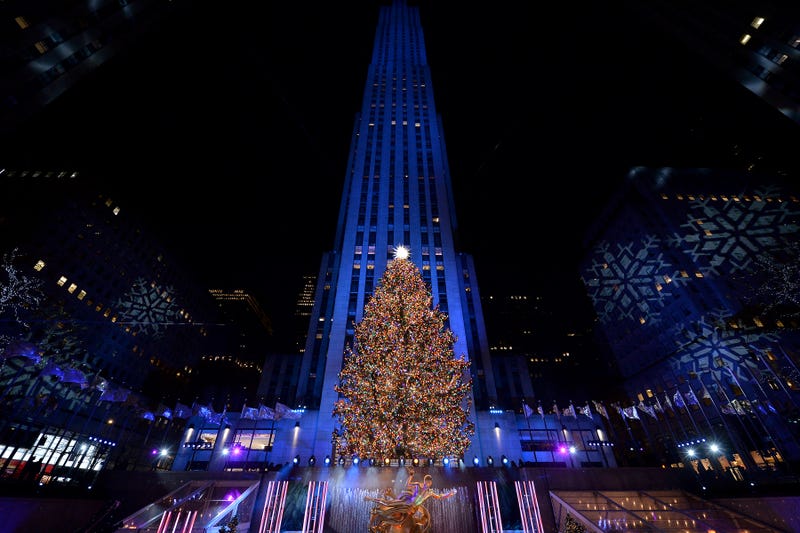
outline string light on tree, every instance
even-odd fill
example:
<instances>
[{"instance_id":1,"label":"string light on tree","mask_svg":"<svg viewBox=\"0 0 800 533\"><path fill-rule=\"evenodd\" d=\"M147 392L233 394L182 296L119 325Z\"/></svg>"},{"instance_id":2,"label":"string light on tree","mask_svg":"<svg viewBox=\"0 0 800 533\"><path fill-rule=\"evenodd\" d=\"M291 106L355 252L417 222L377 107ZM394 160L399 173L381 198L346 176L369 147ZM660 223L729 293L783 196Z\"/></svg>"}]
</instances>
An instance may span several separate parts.
<instances>
[{"instance_id":1,"label":"string light on tree","mask_svg":"<svg viewBox=\"0 0 800 533\"><path fill-rule=\"evenodd\" d=\"M340 456L354 456L382 460L386 458L442 458L463 455L474 433L474 426L468 417L471 407L469 396L472 383L468 373L469 363L465 357L454 357L455 334L445 327L446 315L432 305L432 297L416 265L409 260L408 247L398 245L394 251L395 260L390 261L371 298L365 306L363 318L355 327L353 344L346 347L344 362L335 390L341 395L332 412L341 425L333 434L334 447Z\"/></svg>"}]
</instances>

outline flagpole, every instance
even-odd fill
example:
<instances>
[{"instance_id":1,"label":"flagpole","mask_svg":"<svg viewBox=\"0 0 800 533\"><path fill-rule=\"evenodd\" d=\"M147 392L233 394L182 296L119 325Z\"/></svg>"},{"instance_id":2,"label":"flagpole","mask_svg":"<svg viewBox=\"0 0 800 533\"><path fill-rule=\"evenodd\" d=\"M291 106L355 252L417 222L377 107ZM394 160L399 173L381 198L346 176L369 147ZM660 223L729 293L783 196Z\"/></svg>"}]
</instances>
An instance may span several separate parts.
<instances>
[{"instance_id":1,"label":"flagpole","mask_svg":"<svg viewBox=\"0 0 800 533\"><path fill-rule=\"evenodd\" d=\"M541 401L539 401L539 412L542 417L543 422L546 436L548 443L548 447L551 452L551 464L555 464L555 455L553 447L553 443L550 438L550 434L547 425L547 423L544 411L541 405Z\"/></svg>"},{"instance_id":2,"label":"flagpole","mask_svg":"<svg viewBox=\"0 0 800 533\"><path fill-rule=\"evenodd\" d=\"M767 409L772 405L766 392L761 385L760 381L756 379L754 374L750 368L745 364L743 364L744 369L749 373L751 380L755 384L754 386L768 404ZM795 448L800 447L800 445L792 432L786 432L793 443ZM765 425L762 420L762 425L767 433L768 435L769 433ZM765 416L769 416L769 414L765 411L761 413ZM787 442L782 439L782 442ZM771 434L770 436L771 440L772 438Z\"/></svg>"},{"instance_id":3,"label":"flagpole","mask_svg":"<svg viewBox=\"0 0 800 533\"><path fill-rule=\"evenodd\" d=\"M658 398L658 392L657 389L653 396L655 403L658 407L655 418L656 418L656 424L660 434L664 433L663 429L661 425L661 421L658 415L660 412L664 418L664 422L667 426L668 431L671 438L671 443L673 447L677 444L677 440L675 435L669 423L668 416L660 402ZM672 453L669 453L667 457L672 456Z\"/></svg>"},{"instance_id":4,"label":"flagpole","mask_svg":"<svg viewBox=\"0 0 800 533\"><path fill-rule=\"evenodd\" d=\"M699 409L714 439L717 441L718 437L715 430L703 408L702 402L697 396L697 395L692 387L691 382L692 377L690 372L689 377L687 384L690 393L697 403ZM695 373L695 379L699 379Z\"/></svg>"},{"instance_id":5,"label":"flagpole","mask_svg":"<svg viewBox=\"0 0 800 533\"><path fill-rule=\"evenodd\" d=\"M735 446L741 446L741 441L733 432L728 424L724 414L712 397L701 377L697 377L706 392L707 396L711 401L711 404L722 424L728 437L730 445ZM706 370L704 373L711 375L713 380L713 375L711 370Z\"/></svg>"},{"instance_id":6,"label":"flagpole","mask_svg":"<svg viewBox=\"0 0 800 533\"><path fill-rule=\"evenodd\" d=\"M533 445L533 436L530 421L530 416L527 411L531 409L527 404L523 398L522 402L523 410L524 417L525 416L528 429L530 445L533 449L534 461L536 460L535 453L536 455L535 448Z\"/></svg>"},{"instance_id":7,"label":"flagpole","mask_svg":"<svg viewBox=\"0 0 800 533\"><path fill-rule=\"evenodd\" d=\"M722 395L728 406L734 409L735 416L745 435L750 442L750 445L753 446L755 451L761 456L762 462L766 463L761 450L745 425L740 418L739 412L735 405L731 401L721 383L717 379L713 372L711 372L712 379L714 379L718 390ZM755 469L760 468L753 461L750 454L747 449L747 444L740 439L737 439L742 446L743 444L746 453L740 456L749 463Z\"/></svg>"},{"instance_id":8,"label":"flagpole","mask_svg":"<svg viewBox=\"0 0 800 533\"><path fill-rule=\"evenodd\" d=\"M784 380L774 371L769 363L764 360L760 350L755 348L755 352L759 360L767 369L773 377L773 381L778 385L793 407L798 408L798 404L795 402L793 397L785 386ZM783 352L783 356L795 369L797 372L797 368L787 355L780 344L781 343L777 343L778 348Z\"/></svg>"},{"instance_id":9,"label":"flagpole","mask_svg":"<svg viewBox=\"0 0 800 533\"><path fill-rule=\"evenodd\" d=\"M588 463L592 462L591 461L589 450L584 437L580 422L576 413L573 405L573 413L575 413L575 416L577 428L586 457ZM584 417L587 415L582 413ZM572 402L569 403L572 405Z\"/></svg>"},{"instance_id":10,"label":"flagpole","mask_svg":"<svg viewBox=\"0 0 800 533\"><path fill-rule=\"evenodd\" d=\"M779 449L776 441L760 417L757 409L753 410L753 402L749 400L748 396L733 372L727 365L723 365L722 369L726 369L743 395L755 417L765 434L769 437L770 441L777 451L784 457L783 452ZM771 451L769 455L773 455Z\"/></svg>"}]
</instances>

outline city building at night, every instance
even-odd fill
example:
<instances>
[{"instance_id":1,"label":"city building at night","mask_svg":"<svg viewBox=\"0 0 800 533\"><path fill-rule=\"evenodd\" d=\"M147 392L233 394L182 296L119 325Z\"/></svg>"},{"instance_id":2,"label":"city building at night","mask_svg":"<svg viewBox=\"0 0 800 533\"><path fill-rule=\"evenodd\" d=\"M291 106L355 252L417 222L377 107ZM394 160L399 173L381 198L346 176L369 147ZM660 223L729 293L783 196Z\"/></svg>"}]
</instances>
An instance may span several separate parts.
<instances>
[{"instance_id":1,"label":"city building at night","mask_svg":"<svg viewBox=\"0 0 800 533\"><path fill-rule=\"evenodd\" d=\"M769 177L723 170L635 168L587 235L580 274L593 317L555 323L545 300L529 295L482 296L472 255L460 251L453 183L419 15L425 4L395 0L381 3L361 104L355 115L333 241L314 274L303 276L294 314L274 321L247 287L221 289L197 286L188 264L183 271L114 198L71 187L78 174L2 169L22 189L30 178L53 180L71 194L51 195L42 211L13 206L0 222L20 243L4 264L13 292L0 310L15 319L0 323L3 389L0 425L0 477L33 493L58 484L105 495L110 501L80 523L86 531L210 531L273 532L388 531L372 526L383 494L413 495L413 519L436 523L432 530L449 533L623 532L800 531L791 511L798 499L783 493L766 506L755 494L764 485L796 487L795 469L800 465L797 272L800 201L791 188ZM472 433L463 451L455 454L409 453L399 444L382 456L342 452L342 375L361 347L379 354L364 365L367 389L377 398L380 379L434 361L467 363L439 389L421 386L403 402L381 398L391 409L366 412L366 442L380 433L424 434L420 441L446 441L452 412L410 417L412 402L463 406ZM395 315L374 313L373 303L397 260L421 279L436 319L402 330L422 292L396 290ZM365 341L365 321L376 338L389 329L396 337L376 348ZM401 350L412 361L405 369L384 363ZM57 69L33 86L36 92L66 74ZM13 518L36 514L32 506L14 502ZM454 358L445 359L440 342L452 333ZM290 324L278 345L271 336L277 323ZM468 382L465 399L442 398ZM40 53L59 49L57 39L34 47ZM17 17L17 28L40 28L33 19ZM728 491L753 497L710 500ZM52 530L58 512L38 518ZM117 4L98 20L116 21Z\"/></svg>"},{"instance_id":2,"label":"city building at night","mask_svg":"<svg viewBox=\"0 0 800 533\"><path fill-rule=\"evenodd\" d=\"M625 185L590 232L582 277L597 314L599 325L616 360L628 398L616 406L628 424L666 466L691 463L712 470L746 468L752 472L791 471L800 459L798 356L798 300L796 270L800 232L800 201L794 189L776 177L708 169L641 168L632 170Z\"/></svg>"}]
</instances>

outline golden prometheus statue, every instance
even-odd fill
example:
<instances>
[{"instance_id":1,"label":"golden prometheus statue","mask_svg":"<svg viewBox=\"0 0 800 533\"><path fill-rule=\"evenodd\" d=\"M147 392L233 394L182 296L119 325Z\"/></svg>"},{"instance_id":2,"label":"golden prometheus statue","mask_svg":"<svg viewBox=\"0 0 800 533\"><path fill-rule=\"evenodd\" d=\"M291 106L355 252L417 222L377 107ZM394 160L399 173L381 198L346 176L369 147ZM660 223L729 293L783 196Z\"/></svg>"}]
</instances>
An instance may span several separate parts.
<instances>
[{"instance_id":1,"label":"golden prometheus statue","mask_svg":"<svg viewBox=\"0 0 800 533\"><path fill-rule=\"evenodd\" d=\"M366 497L364 498L377 504L371 509L368 533L425 533L431 531L430 514L423 504L428 498L441 499L449 498L457 493L455 489L441 495L432 489L432 479L431 475L425 475L422 482L413 481L414 471L407 468L408 476L406 486L400 496L396 496L391 488L386 489L383 496L378 498Z\"/></svg>"}]
</instances>

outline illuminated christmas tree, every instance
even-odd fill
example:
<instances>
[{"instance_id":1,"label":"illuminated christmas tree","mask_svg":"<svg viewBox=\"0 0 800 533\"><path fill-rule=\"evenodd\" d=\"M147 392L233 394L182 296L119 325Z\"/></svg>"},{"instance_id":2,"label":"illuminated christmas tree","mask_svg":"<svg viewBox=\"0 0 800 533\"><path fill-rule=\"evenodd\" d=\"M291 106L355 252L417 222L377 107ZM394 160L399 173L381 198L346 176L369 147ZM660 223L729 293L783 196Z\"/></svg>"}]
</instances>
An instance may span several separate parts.
<instances>
[{"instance_id":1,"label":"illuminated christmas tree","mask_svg":"<svg viewBox=\"0 0 800 533\"><path fill-rule=\"evenodd\" d=\"M463 357L456 358L453 349L455 335L445 326L446 316L437 306L431 307L432 297L416 266L408 257L406 248L398 247L395 258L390 262L373 295L365 307L363 318L355 327L354 343L346 348L343 367L335 390L341 395L333 409L342 427L333 434L333 442L337 455L382 460L388 458L425 458L462 457L474 433L474 424L469 420L471 380L468 373L469 362Z\"/></svg>"}]
</instances>

